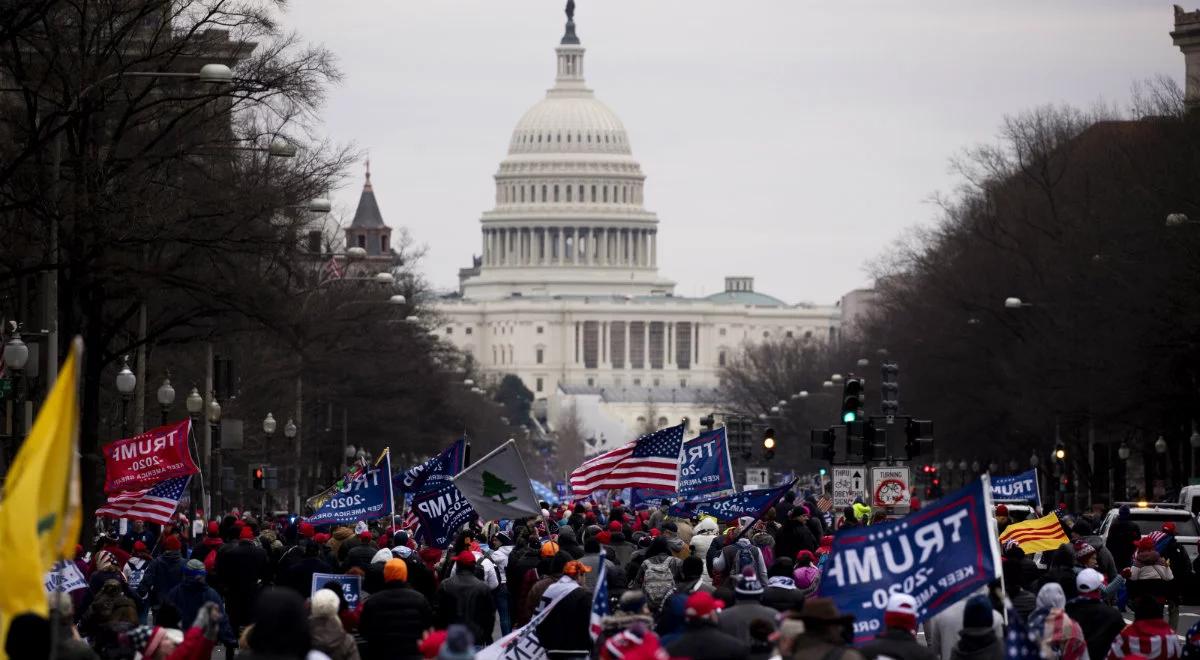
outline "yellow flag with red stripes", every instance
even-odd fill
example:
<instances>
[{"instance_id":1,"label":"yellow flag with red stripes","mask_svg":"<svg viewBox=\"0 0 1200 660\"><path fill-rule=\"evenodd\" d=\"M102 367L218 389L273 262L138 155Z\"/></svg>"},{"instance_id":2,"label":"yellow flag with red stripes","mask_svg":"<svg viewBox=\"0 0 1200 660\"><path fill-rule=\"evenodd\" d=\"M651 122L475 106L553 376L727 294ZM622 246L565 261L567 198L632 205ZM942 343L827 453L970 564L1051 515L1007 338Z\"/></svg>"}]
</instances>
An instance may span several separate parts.
<instances>
[{"instance_id":1,"label":"yellow flag with red stripes","mask_svg":"<svg viewBox=\"0 0 1200 660\"><path fill-rule=\"evenodd\" d=\"M1043 517L1010 524L998 538L1002 546L1009 541L1015 541L1027 553L1050 551L1057 549L1064 543L1070 543L1068 538L1057 515L1053 511Z\"/></svg>"}]
</instances>

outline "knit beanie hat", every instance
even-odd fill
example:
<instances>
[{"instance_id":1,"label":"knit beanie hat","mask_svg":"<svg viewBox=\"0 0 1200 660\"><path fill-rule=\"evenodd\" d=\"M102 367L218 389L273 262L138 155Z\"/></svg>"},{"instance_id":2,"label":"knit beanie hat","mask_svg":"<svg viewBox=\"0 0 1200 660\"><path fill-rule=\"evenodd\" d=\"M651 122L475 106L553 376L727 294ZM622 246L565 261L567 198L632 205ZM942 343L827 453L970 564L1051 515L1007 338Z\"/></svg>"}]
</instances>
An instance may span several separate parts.
<instances>
[{"instance_id":1,"label":"knit beanie hat","mask_svg":"<svg viewBox=\"0 0 1200 660\"><path fill-rule=\"evenodd\" d=\"M408 573L407 563L402 559L394 559L387 560L384 566L384 582L407 581Z\"/></svg>"},{"instance_id":2,"label":"knit beanie hat","mask_svg":"<svg viewBox=\"0 0 1200 660\"><path fill-rule=\"evenodd\" d=\"M178 536L174 535L169 535L163 538L162 545L165 551L179 551L182 546L181 542Z\"/></svg>"},{"instance_id":3,"label":"knit beanie hat","mask_svg":"<svg viewBox=\"0 0 1200 660\"><path fill-rule=\"evenodd\" d=\"M196 559L190 559L185 565L182 571L184 579L196 580L203 579L206 575L206 570L203 562Z\"/></svg>"},{"instance_id":4,"label":"knit beanie hat","mask_svg":"<svg viewBox=\"0 0 1200 660\"><path fill-rule=\"evenodd\" d=\"M963 628L990 628L993 623L993 609L990 601L986 595L979 594L971 597L967 602L963 614Z\"/></svg>"},{"instance_id":5,"label":"knit beanie hat","mask_svg":"<svg viewBox=\"0 0 1200 660\"><path fill-rule=\"evenodd\" d=\"M758 579L753 569L747 568L737 579L735 590L735 594L739 597L750 597L761 596L764 591L762 584Z\"/></svg>"},{"instance_id":6,"label":"knit beanie hat","mask_svg":"<svg viewBox=\"0 0 1200 660\"><path fill-rule=\"evenodd\" d=\"M915 600L912 596L902 593L894 593L890 595L884 616L884 623L887 627L904 629L915 633L917 626L917 605Z\"/></svg>"},{"instance_id":7,"label":"knit beanie hat","mask_svg":"<svg viewBox=\"0 0 1200 660\"><path fill-rule=\"evenodd\" d=\"M472 634L466 626L461 624L452 624L447 628L445 641L442 645L437 657L442 660L471 660L475 657L474 648L474 639Z\"/></svg>"}]
</instances>

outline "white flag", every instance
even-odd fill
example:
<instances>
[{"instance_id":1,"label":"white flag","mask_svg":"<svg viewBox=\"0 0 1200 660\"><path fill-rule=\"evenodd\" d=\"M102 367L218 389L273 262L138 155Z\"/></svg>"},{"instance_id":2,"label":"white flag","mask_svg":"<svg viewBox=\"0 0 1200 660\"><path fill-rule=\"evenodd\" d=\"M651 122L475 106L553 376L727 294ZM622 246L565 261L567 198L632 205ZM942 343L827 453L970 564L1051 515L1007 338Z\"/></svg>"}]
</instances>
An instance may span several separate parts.
<instances>
[{"instance_id":1,"label":"white flag","mask_svg":"<svg viewBox=\"0 0 1200 660\"><path fill-rule=\"evenodd\" d=\"M491 645L480 650L475 656L475 660L546 660L548 655L538 639L536 631L539 626L561 599L576 588L580 588L578 584L568 585L557 582L549 587L543 597L545 604L541 610L537 612L526 625L510 633Z\"/></svg>"},{"instance_id":2,"label":"white flag","mask_svg":"<svg viewBox=\"0 0 1200 660\"><path fill-rule=\"evenodd\" d=\"M483 520L523 518L538 515L540 511L528 475L514 441L510 440L498 448L463 470L454 479L454 484Z\"/></svg>"}]
</instances>

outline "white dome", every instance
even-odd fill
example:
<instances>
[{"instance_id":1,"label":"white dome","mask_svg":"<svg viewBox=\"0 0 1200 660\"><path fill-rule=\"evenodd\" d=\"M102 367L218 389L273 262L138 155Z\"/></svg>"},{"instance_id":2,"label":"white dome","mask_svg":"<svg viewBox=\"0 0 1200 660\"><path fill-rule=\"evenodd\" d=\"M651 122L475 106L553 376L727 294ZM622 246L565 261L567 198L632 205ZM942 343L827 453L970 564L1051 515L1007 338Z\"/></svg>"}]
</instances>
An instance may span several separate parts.
<instances>
[{"instance_id":1,"label":"white dome","mask_svg":"<svg viewBox=\"0 0 1200 660\"><path fill-rule=\"evenodd\" d=\"M531 153L604 153L631 154L627 135L623 124L611 109L589 93L557 94L552 93L527 111L515 127L508 154Z\"/></svg>"}]
</instances>

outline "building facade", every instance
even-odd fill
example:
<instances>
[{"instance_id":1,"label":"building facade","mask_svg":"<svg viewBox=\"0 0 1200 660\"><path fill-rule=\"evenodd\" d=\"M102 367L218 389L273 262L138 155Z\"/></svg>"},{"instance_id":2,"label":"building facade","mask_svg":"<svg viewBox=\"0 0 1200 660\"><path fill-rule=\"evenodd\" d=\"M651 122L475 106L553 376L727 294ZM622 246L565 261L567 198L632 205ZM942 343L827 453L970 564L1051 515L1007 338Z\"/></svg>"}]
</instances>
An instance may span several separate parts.
<instances>
[{"instance_id":1,"label":"building facade","mask_svg":"<svg viewBox=\"0 0 1200 660\"><path fill-rule=\"evenodd\" d=\"M472 355L482 373L491 380L515 373L533 393L553 428L565 408L572 405L593 437L634 434L647 419L676 422L685 412L695 416L719 406L720 371L746 343L781 338L816 342L837 341L840 322L839 306L794 305L755 291L752 277L726 277L724 291L699 299L674 295L675 283L658 273L659 218L643 206L645 178L621 120L585 85L583 49L571 17L556 52L555 86L516 123L506 156L495 175L495 207L481 216L482 254L460 272L460 291L438 302L439 336Z\"/></svg>"}]
</instances>

